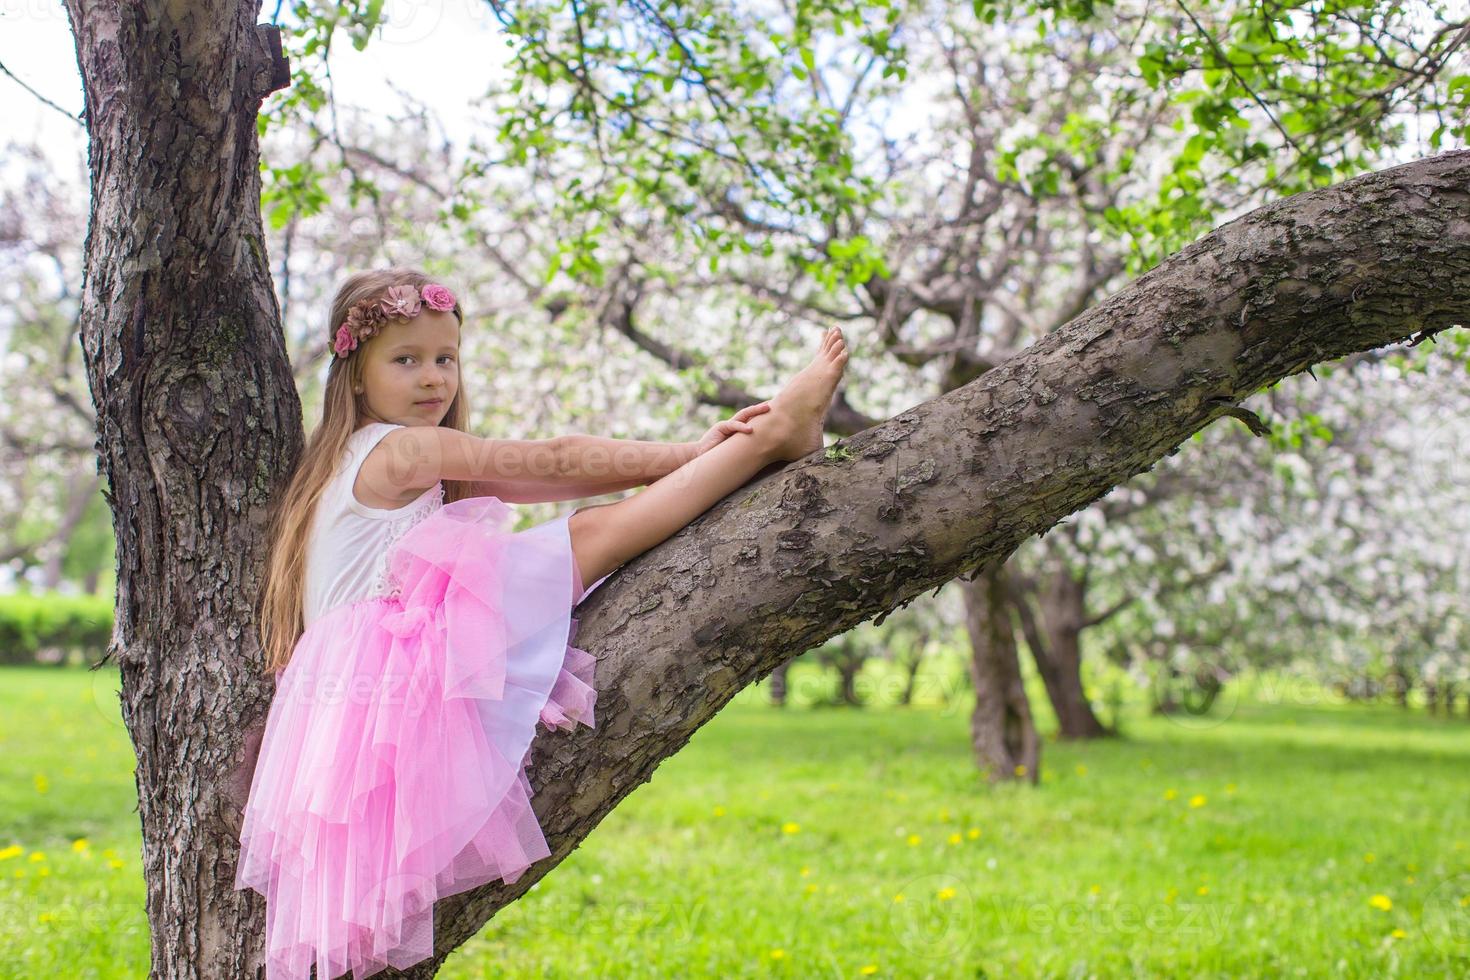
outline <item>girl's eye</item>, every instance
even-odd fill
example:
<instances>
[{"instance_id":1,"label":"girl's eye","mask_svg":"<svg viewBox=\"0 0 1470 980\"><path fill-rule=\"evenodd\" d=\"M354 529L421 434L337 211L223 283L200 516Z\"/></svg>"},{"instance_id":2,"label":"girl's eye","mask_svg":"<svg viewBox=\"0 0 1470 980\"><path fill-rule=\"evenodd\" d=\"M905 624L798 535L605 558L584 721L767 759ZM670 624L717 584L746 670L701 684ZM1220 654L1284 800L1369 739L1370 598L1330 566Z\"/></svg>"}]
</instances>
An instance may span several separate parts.
<instances>
[{"instance_id":1,"label":"girl's eye","mask_svg":"<svg viewBox=\"0 0 1470 980\"><path fill-rule=\"evenodd\" d=\"M412 355L402 355L394 359L397 362L403 362L412 359ZM455 359L450 355L445 355L440 358L441 361L452 361Z\"/></svg>"}]
</instances>

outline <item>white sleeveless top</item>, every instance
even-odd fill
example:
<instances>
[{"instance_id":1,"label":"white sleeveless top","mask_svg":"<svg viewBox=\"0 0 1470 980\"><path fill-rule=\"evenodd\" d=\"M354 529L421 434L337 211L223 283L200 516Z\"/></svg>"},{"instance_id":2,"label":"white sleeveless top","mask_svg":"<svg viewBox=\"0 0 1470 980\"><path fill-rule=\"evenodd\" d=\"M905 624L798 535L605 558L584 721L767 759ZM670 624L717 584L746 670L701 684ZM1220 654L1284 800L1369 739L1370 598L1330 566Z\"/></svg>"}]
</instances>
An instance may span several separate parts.
<instances>
[{"instance_id":1,"label":"white sleeveless top","mask_svg":"<svg viewBox=\"0 0 1470 980\"><path fill-rule=\"evenodd\" d=\"M367 598L390 594L387 572L387 554L390 546L407 530L443 505L443 482L437 483L414 501L396 509L371 508L357 499L352 490L362 463L377 443L389 432L402 426L389 423L369 423L349 436L345 458L316 505L307 547L303 616L305 629L324 613L345 604Z\"/></svg>"}]
</instances>

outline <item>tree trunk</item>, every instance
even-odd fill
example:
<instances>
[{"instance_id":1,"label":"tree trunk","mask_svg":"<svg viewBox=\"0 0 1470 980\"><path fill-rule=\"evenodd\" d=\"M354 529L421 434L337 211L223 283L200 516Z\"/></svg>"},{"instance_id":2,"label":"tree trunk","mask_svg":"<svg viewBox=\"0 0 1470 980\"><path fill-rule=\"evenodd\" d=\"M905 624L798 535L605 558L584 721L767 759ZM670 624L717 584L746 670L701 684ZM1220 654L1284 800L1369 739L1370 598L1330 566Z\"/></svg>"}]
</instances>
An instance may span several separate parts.
<instances>
[{"instance_id":1,"label":"tree trunk","mask_svg":"<svg viewBox=\"0 0 1470 980\"><path fill-rule=\"evenodd\" d=\"M1097 718L1085 693L1081 678L1081 634L1085 611L1083 584L1074 579L1063 567L1046 579L1046 587L1041 595L1041 616L1039 622L1028 597L1019 588L1011 575L1006 577L1008 599L1017 612L1026 639L1058 720L1059 736L1064 739L1091 739L1113 734Z\"/></svg>"},{"instance_id":2,"label":"tree trunk","mask_svg":"<svg viewBox=\"0 0 1470 980\"><path fill-rule=\"evenodd\" d=\"M980 378L910 410L738 490L658 547L628 563L579 607L579 642L597 655L598 728L535 743L530 766L535 808L553 853L511 885L491 884L442 900L435 908L435 956L408 973L427 977L499 909L527 892L738 692L793 656L981 565L998 566L1020 543L1102 496L1226 413L1255 422L1234 403L1309 365L1464 323L1470 284L1463 243L1470 231L1470 150L1408 164L1275 203L1227 224ZM123 716L135 748L153 976L227 978L258 974L264 908L256 895L232 890L240 814L270 696L253 623L267 506L302 451L301 419L263 245L256 119L261 99L290 80L274 28L256 25L259 3L66 0L85 89L92 196L81 303L82 341L118 550L117 620L110 652L121 668ZM992 578L974 605L995 623L1002 599ZM1018 720L1004 749L1035 763Z\"/></svg>"},{"instance_id":3,"label":"tree trunk","mask_svg":"<svg viewBox=\"0 0 1470 980\"><path fill-rule=\"evenodd\" d=\"M899 694L897 701L898 705L907 707L912 705L916 687L918 673L924 663L924 651L927 646L929 635L927 632L921 634L913 649L911 649L908 656L900 660L898 665L904 672L904 685Z\"/></svg>"},{"instance_id":4,"label":"tree trunk","mask_svg":"<svg viewBox=\"0 0 1470 980\"><path fill-rule=\"evenodd\" d=\"M770 703L777 707L785 707L787 703L787 677L791 663L788 659L776 667L771 673L770 696Z\"/></svg>"},{"instance_id":5,"label":"tree trunk","mask_svg":"<svg viewBox=\"0 0 1470 980\"><path fill-rule=\"evenodd\" d=\"M152 977L228 978L254 973L264 927L263 904L232 888L240 815L249 779L246 725L262 723L272 688L258 673L261 660L252 629L266 510L282 474L289 473L302 445L300 406L291 375L263 243L256 120L262 98L289 80L275 28L255 26L258 5L225 2L177 4L67 0L86 96L91 198L80 312L81 337L117 546L116 625L109 651L120 667L122 715L135 749Z\"/></svg>"},{"instance_id":6,"label":"tree trunk","mask_svg":"<svg viewBox=\"0 0 1470 980\"><path fill-rule=\"evenodd\" d=\"M972 580L961 580L972 650L970 668L975 690L975 705L971 718L971 741L976 760L990 783L1022 778L1034 784L1038 781L1040 747L1023 683L1004 585L998 569L982 572Z\"/></svg>"},{"instance_id":7,"label":"tree trunk","mask_svg":"<svg viewBox=\"0 0 1470 980\"><path fill-rule=\"evenodd\" d=\"M856 689L856 680L864 662L862 657L853 655L844 650L843 654L836 662L840 680L840 703L849 707L862 707L865 706Z\"/></svg>"},{"instance_id":8,"label":"tree trunk","mask_svg":"<svg viewBox=\"0 0 1470 980\"><path fill-rule=\"evenodd\" d=\"M87 475L80 475L71 483L64 514L52 540L56 543L44 565L42 585L47 591L56 589L62 580L64 561L73 537L100 486L100 479L95 472Z\"/></svg>"}]
</instances>

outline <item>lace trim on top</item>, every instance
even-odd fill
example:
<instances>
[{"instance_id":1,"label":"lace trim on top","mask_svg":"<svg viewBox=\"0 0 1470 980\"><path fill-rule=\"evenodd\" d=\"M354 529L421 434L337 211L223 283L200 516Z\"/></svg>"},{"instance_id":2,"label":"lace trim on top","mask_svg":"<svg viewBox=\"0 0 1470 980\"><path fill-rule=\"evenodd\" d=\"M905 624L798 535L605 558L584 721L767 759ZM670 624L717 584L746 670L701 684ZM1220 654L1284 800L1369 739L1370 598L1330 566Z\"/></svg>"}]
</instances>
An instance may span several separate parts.
<instances>
[{"instance_id":1,"label":"lace trim on top","mask_svg":"<svg viewBox=\"0 0 1470 980\"><path fill-rule=\"evenodd\" d=\"M402 591L391 584L388 575L388 556L395 542L411 528L443 505L444 488L442 482L437 485L437 493L429 495L402 516L389 519L388 536L375 560L375 569L368 592L368 598L396 596Z\"/></svg>"}]
</instances>

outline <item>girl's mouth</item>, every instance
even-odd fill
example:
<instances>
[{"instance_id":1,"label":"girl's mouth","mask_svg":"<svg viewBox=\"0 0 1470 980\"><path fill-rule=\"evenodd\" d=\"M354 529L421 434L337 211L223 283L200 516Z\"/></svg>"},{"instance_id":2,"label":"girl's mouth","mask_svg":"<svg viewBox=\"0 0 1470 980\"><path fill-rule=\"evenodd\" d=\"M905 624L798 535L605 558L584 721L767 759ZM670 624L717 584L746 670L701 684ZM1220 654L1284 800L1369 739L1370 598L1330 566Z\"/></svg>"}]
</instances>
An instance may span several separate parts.
<instances>
[{"instance_id":1,"label":"girl's mouth","mask_svg":"<svg viewBox=\"0 0 1470 980\"><path fill-rule=\"evenodd\" d=\"M443 399L435 399L433 400L416 402L415 404L422 407L435 408L440 407L443 403Z\"/></svg>"}]
</instances>

